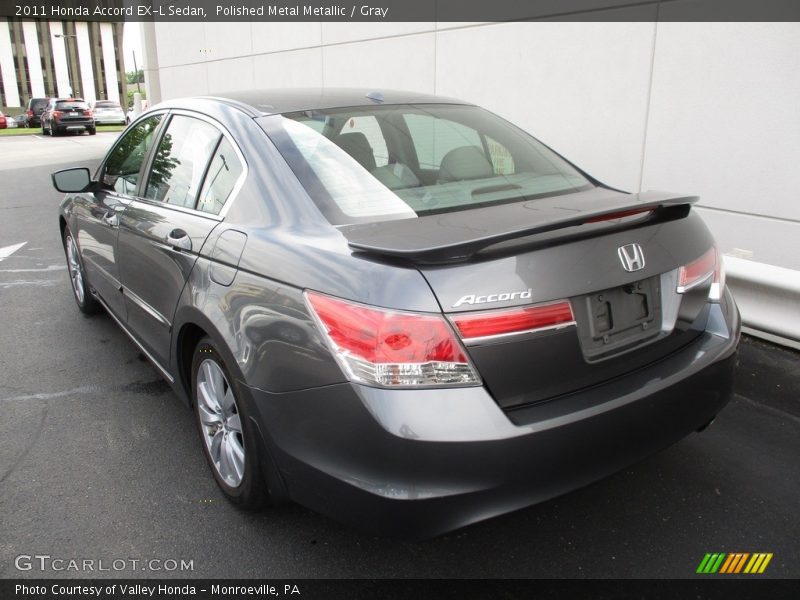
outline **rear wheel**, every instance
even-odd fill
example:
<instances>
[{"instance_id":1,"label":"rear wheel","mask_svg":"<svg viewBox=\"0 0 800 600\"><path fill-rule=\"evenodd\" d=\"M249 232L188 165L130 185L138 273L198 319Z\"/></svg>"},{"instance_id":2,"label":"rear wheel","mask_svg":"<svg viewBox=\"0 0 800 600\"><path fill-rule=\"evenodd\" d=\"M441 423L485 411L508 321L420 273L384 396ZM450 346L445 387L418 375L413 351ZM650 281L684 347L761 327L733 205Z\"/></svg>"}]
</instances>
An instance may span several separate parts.
<instances>
[{"instance_id":1,"label":"rear wheel","mask_svg":"<svg viewBox=\"0 0 800 600\"><path fill-rule=\"evenodd\" d=\"M93 127L88 129L89 135L96 135L96 127Z\"/></svg>"},{"instance_id":2,"label":"rear wheel","mask_svg":"<svg viewBox=\"0 0 800 600\"><path fill-rule=\"evenodd\" d=\"M64 245L69 273L74 296L79 309L85 314L93 314L99 312L101 307L99 303L95 298L84 277L84 271L78 247L68 227L65 231L64 241Z\"/></svg>"},{"instance_id":3,"label":"rear wheel","mask_svg":"<svg viewBox=\"0 0 800 600\"><path fill-rule=\"evenodd\" d=\"M200 341L195 350L192 362L192 391L196 420L204 452L214 477L225 496L232 502L246 509L260 509L268 503L269 495L261 468L261 459L255 431L248 419L246 406L235 381L230 375L222 358L211 339L207 337Z\"/></svg>"}]
</instances>

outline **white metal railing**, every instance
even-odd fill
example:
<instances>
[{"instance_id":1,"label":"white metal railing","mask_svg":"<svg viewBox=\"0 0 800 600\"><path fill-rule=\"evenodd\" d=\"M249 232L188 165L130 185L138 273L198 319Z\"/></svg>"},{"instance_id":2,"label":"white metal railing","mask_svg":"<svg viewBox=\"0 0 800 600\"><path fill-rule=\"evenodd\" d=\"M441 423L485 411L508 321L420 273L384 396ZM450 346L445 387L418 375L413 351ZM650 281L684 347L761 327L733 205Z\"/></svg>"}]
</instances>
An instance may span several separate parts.
<instances>
[{"instance_id":1,"label":"white metal railing","mask_svg":"<svg viewBox=\"0 0 800 600\"><path fill-rule=\"evenodd\" d=\"M795 342L800 342L800 271L779 267L726 255L724 259L727 283L732 291L740 310L744 326L757 335L760 332Z\"/></svg>"}]
</instances>

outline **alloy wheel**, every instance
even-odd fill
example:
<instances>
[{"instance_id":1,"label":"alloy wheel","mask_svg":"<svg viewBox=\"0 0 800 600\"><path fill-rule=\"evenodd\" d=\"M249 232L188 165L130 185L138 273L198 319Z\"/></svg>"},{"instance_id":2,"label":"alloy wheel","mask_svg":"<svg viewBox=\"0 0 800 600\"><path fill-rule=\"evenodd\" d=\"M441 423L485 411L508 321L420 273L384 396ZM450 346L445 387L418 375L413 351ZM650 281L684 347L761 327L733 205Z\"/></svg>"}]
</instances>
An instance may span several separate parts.
<instances>
[{"instance_id":1,"label":"alloy wheel","mask_svg":"<svg viewBox=\"0 0 800 600\"><path fill-rule=\"evenodd\" d=\"M218 363L211 359L206 359L200 364L197 374L197 406L201 422L202 436L216 472L228 486L235 487L240 485L244 476L245 450L240 415L231 386Z\"/></svg>"},{"instance_id":2,"label":"alloy wheel","mask_svg":"<svg viewBox=\"0 0 800 600\"><path fill-rule=\"evenodd\" d=\"M67 246L67 254L69 271L72 287L79 304L83 304L85 295L83 276L81 265L76 244L71 236L67 236L66 242Z\"/></svg>"}]
</instances>

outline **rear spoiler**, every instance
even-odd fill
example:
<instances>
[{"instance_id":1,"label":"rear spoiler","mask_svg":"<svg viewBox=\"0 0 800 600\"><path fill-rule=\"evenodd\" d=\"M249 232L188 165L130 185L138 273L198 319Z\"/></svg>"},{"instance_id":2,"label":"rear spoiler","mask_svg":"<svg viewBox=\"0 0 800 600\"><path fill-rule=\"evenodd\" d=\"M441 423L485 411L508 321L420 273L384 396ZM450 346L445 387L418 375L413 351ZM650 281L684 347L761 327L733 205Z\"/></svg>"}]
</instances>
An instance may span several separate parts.
<instances>
[{"instance_id":1,"label":"rear spoiler","mask_svg":"<svg viewBox=\"0 0 800 600\"><path fill-rule=\"evenodd\" d=\"M656 192L629 194L601 188L596 188L589 191L542 199L406 219L343 226L339 228L352 249L366 253L424 263L464 261L487 247L503 242L558 230L652 211L656 214L679 212L682 216L688 213L690 205L698 201L698 197Z\"/></svg>"}]
</instances>

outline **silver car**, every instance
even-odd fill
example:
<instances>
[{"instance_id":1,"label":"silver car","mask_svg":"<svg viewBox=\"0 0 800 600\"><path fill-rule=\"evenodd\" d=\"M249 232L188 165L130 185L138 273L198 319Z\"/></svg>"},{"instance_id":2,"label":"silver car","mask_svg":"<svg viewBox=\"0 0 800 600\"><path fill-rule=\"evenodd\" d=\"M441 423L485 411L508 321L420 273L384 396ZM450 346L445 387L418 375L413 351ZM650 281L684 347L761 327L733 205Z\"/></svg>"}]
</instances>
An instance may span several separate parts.
<instances>
[{"instance_id":1,"label":"silver car","mask_svg":"<svg viewBox=\"0 0 800 600\"><path fill-rule=\"evenodd\" d=\"M126 125L126 116L124 111L118 102L106 100L102 100L94 103L93 107L94 111L95 121L97 125L114 124Z\"/></svg>"}]
</instances>

